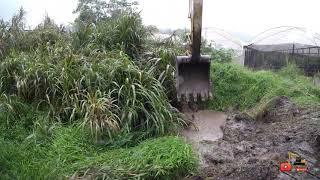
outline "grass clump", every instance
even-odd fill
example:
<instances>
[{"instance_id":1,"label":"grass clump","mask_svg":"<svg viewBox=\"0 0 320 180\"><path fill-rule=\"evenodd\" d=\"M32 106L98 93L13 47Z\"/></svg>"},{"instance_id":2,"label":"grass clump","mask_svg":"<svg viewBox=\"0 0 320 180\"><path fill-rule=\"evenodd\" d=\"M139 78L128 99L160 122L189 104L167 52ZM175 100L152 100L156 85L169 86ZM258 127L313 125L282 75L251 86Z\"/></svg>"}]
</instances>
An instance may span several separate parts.
<instances>
[{"instance_id":1,"label":"grass clump","mask_svg":"<svg viewBox=\"0 0 320 180\"><path fill-rule=\"evenodd\" d=\"M165 137L152 140L148 140L135 147L127 149L121 149L108 151L108 152L99 154L99 156L92 158L88 158L86 161L82 162L82 172L93 173L95 177L102 177L111 174L114 178L123 177L127 178L158 179L178 178L190 173L195 172L196 162L190 146L185 144L184 141L176 137Z\"/></svg>"},{"instance_id":2,"label":"grass clump","mask_svg":"<svg viewBox=\"0 0 320 180\"><path fill-rule=\"evenodd\" d=\"M54 131L52 140L41 146L37 146L31 138L21 143L14 141L9 141L2 137L0 139L0 144L7 148L1 148L0 163L1 161L0 173L4 179L44 179L78 177L85 177L107 179L132 179L136 178L145 179L165 179L179 177L189 174L196 171L197 160L192 152L190 145L185 144L185 142L179 138L175 137L164 137L145 141L134 147L111 149L99 148L88 140L88 134L84 133L81 129L74 127L57 127Z\"/></svg>"},{"instance_id":3,"label":"grass clump","mask_svg":"<svg viewBox=\"0 0 320 180\"><path fill-rule=\"evenodd\" d=\"M73 177L80 177L108 179L169 179L178 177L182 177L196 171L197 160L192 151L191 146L185 143L182 139L173 136L161 137L154 139L145 140L145 137L138 139L142 142L138 142L134 133L130 133L117 136L111 141L93 142L90 129L84 129L75 122L71 124L56 121L44 111L37 110L32 104L24 103L19 97L2 95L0 105L0 146L0 167L0 171L1 179L65 179Z\"/></svg>"},{"instance_id":4,"label":"grass clump","mask_svg":"<svg viewBox=\"0 0 320 180\"><path fill-rule=\"evenodd\" d=\"M225 110L231 107L241 110L249 109L259 105L268 101L275 96L287 96L293 99L298 105L315 105L320 104L320 89L314 86L309 78L305 77L296 73L298 72L295 67L289 66L277 73L269 71L252 71L239 65L234 64L216 63L212 63L211 74L214 84L213 92L214 96L214 100L209 103L211 108L221 110Z\"/></svg>"}]
</instances>

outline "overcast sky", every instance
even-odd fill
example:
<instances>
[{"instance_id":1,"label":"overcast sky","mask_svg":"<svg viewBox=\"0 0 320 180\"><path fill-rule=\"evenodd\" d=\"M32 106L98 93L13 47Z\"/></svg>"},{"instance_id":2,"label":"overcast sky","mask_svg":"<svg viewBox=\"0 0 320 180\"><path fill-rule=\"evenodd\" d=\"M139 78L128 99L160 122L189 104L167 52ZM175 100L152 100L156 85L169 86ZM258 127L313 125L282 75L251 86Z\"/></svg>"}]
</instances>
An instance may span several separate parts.
<instances>
[{"instance_id":1,"label":"overcast sky","mask_svg":"<svg viewBox=\"0 0 320 180\"><path fill-rule=\"evenodd\" d=\"M314 32L320 32L320 24L318 18L320 15L320 0L204 0L203 27L214 27L229 33L242 39L249 39L258 33L273 27L285 25L303 27ZM22 5L27 12L27 20L29 25L33 26L40 23L46 13L58 23L68 24L76 17L72 13L76 6L78 0L0 0L0 17L7 19ZM145 24L152 24L164 29L169 28L173 29L180 28L189 28L188 10L189 0L139 0L141 11Z\"/></svg>"}]
</instances>

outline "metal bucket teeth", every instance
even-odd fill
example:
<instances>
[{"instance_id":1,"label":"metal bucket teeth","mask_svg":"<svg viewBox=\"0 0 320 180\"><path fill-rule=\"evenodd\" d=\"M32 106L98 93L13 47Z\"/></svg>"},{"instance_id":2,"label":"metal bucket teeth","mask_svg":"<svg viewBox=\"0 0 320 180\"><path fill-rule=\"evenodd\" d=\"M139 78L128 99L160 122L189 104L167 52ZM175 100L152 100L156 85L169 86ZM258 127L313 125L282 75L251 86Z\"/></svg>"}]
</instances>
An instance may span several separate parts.
<instances>
[{"instance_id":1,"label":"metal bucket teeth","mask_svg":"<svg viewBox=\"0 0 320 180\"><path fill-rule=\"evenodd\" d=\"M204 91L202 91L201 94L201 100L204 101L206 100L206 96Z\"/></svg>"},{"instance_id":2,"label":"metal bucket teeth","mask_svg":"<svg viewBox=\"0 0 320 180\"><path fill-rule=\"evenodd\" d=\"M186 102L189 102L190 101L190 97L188 93L185 94L186 100Z\"/></svg>"},{"instance_id":3,"label":"metal bucket teeth","mask_svg":"<svg viewBox=\"0 0 320 180\"><path fill-rule=\"evenodd\" d=\"M177 101L180 102L181 102L182 98L182 96L183 95L179 94L177 96Z\"/></svg>"},{"instance_id":4,"label":"metal bucket teeth","mask_svg":"<svg viewBox=\"0 0 320 180\"><path fill-rule=\"evenodd\" d=\"M196 102L197 100L197 93L195 92L193 92L193 101Z\"/></svg>"},{"instance_id":5,"label":"metal bucket teeth","mask_svg":"<svg viewBox=\"0 0 320 180\"><path fill-rule=\"evenodd\" d=\"M182 94L178 94L177 98L178 100L178 102L184 101L189 102L197 102L198 100L203 101L210 100L214 97L212 97L212 93L207 91L200 91L202 92L198 93L195 92L191 94L191 93L186 92Z\"/></svg>"},{"instance_id":6,"label":"metal bucket teeth","mask_svg":"<svg viewBox=\"0 0 320 180\"><path fill-rule=\"evenodd\" d=\"M201 56L199 60L195 61L191 61L191 56L178 56L176 60L176 67L177 71L176 76L176 81L177 97L178 101L186 100L187 102L194 101L194 102L198 101L198 97L200 96L200 100L203 101L212 98L211 88L210 71L210 56Z\"/></svg>"},{"instance_id":7,"label":"metal bucket teeth","mask_svg":"<svg viewBox=\"0 0 320 180\"><path fill-rule=\"evenodd\" d=\"M213 98L212 92L209 92L209 99L212 100Z\"/></svg>"}]
</instances>

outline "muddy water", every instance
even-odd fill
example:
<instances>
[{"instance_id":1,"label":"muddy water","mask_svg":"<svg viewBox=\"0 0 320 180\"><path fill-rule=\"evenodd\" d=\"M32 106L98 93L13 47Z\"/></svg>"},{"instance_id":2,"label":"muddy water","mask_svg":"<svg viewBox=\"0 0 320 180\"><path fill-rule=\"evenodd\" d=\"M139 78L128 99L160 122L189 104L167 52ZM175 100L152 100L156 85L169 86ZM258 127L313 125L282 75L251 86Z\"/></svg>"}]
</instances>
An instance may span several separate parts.
<instances>
[{"instance_id":1,"label":"muddy water","mask_svg":"<svg viewBox=\"0 0 320 180\"><path fill-rule=\"evenodd\" d=\"M227 115L221 112L210 111L208 110L202 110L204 111L200 111L192 113L191 112L185 113L185 118L192 121L192 123L189 127L188 129L183 130L182 134L193 146L194 150L198 153L200 160L200 164L204 165L205 164L205 160L203 158L202 154L207 151L207 147L203 147L203 142L212 142L221 138L222 138L223 134L221 127L225 125L227 117Z\"/></svg>"},{"instance_id":2,"label":"muddy water","mask_svg":"<svg viewBox=\"0 0 320 180\"><path fill-rule=\"evenodd\" d=\"M187 139L193 143L195 143L203 141L213 141L223 137L223 133L220 127L224 125L226 121L227 115L221 112L210 111L208 110L203 110L205 111L200 111L193 113L186 113L185 115L190 119L192 119L192 123L193 123L189 128L184 130L183 134Z\"/></svg>"}]
</instances>

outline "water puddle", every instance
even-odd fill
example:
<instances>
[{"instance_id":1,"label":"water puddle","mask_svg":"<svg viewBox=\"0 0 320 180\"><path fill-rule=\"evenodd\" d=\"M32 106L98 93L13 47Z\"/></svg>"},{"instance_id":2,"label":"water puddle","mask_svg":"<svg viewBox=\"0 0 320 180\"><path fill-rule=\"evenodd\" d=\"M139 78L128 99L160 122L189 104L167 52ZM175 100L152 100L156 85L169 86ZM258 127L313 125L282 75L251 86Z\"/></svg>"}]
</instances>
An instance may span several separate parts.
<instances>
[{"instance_id":1,"label":"water puddle","mask_svg":"<svg viewBox=\"0 0 320 180\"><path fill-rule=\"evenodd\" d=\"M182 135L189 141L193 144L196 143L196 144L203 141L214 141L220 138L222 138L223 134L221 127L224 126L227 118L227 115L221 112L210 111L208 110L202 110L204 111L200 111L192 113L185 113L186 118L187 118L192 120L192 124L187 129L183 130Z\"/></svg>"}]
</instances>

